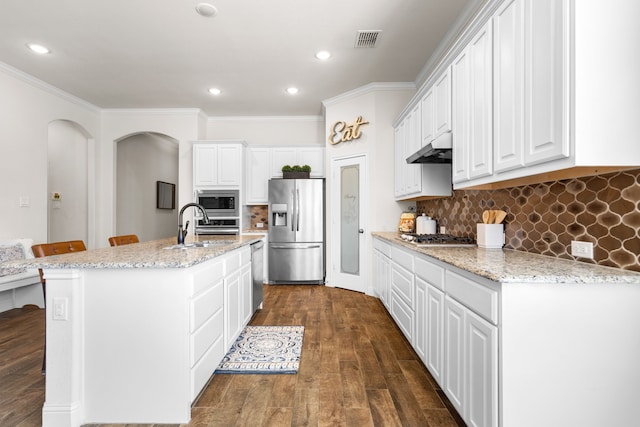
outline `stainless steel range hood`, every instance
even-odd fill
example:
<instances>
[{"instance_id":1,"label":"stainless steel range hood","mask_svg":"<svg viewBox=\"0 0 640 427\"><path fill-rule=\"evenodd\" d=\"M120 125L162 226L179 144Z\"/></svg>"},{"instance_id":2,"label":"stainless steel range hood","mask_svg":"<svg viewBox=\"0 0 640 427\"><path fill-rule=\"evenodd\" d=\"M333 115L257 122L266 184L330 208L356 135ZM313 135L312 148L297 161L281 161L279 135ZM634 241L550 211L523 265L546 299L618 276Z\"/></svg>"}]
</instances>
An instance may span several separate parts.
<instances>
[{"instance_id":1,"label":"stainless steel range hood","mask_svg":"<svg viewBox=\"0 0 640 427\"><path fill-rule=\"evenodd\" d=\"M406 160L408 164L437 163L452 163L452 132L446 132L407 158Z\"/></svg>"}]
</instances>

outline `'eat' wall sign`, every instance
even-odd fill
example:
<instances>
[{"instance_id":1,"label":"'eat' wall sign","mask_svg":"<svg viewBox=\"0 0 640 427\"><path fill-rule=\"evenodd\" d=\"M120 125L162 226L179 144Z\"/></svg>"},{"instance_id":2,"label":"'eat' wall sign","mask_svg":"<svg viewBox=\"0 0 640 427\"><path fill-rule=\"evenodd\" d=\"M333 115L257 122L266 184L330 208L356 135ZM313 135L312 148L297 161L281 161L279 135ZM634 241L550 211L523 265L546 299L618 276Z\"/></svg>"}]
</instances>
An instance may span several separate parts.
<instances>
[{"instance_id":1,"label":"'eat' wall sign","mask_svg":"<svg viewBox=\"0 0 640 427\"><path fill-rule=\"evenodd\" d=\"M344 121L338 121L332 125L330 134L328 140L331 145L335 145L344 142L360 138L361 134L360 126L368 124L370 122L363 120L362 116L358 116L354 123L350 124Z\"/></svg>"}]
</instances>

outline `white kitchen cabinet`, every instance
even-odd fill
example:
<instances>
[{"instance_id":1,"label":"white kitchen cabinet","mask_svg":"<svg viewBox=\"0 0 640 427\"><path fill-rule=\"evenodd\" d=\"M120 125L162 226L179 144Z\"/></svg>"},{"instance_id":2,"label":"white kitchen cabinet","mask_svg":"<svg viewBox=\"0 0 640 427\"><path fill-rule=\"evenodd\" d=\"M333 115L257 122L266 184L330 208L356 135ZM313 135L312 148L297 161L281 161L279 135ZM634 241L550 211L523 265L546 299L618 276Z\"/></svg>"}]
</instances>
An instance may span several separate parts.
<instances>
[{"instance_id":1,"label":"white kitchen cabinet","mask_svg":"<svg viewBox=\"0 0 640 427\"><path fill-rule=\"evenodd\" d=\"M391 275L391 261L389 257L391 248L389 244L378 238L373 238L374 274L373 280L374 290L384 305L389 309L389 298Z\"/></svg>"},{"instance_id":2,"label":"white kitchen cabinet","mask_svg":"<svg viewBox=\"0 0 640 427\"><path fill-rule=\"evenodd\" d=\"M426 366L427 354L427 334L429 330L427 322L428 316L427 301L428 283L417 276L415 278L415 313L414 332L412 346L422 361Z\"/></svg>"},{"instance_id":3,"label":"white kitchen cabinet","mask_svg":"<svg viewBox=\"0 0 640 427\"><path fill-rule=\"evenodd\" d=\"M451 76L450 67L447 67L435 80L433 84L429 87L421 99L419 104L421 112L421 127L422 137L421 146L425 146L444 133L451 131L452 118L451 101L452 94L451 89Z\"/></svg>"},{"instance_id":4,"label":"white kitchen cabinet","mask_svg":"<svg viewBox=\"0 0 640 427\"><path fill-rule=\"evenodd\" d=\"M415 153L422 145L422 121L420 103L412 108L402 120L394 126L394 163L395 167L394 174L394 193L396 200L402 200L425 196L450 196L452 191L451 182L451 164L407 164L406 158Z\"/></svg>"},{"instance_id":5,"label":"white kitchen cabinet","mask_svg":"<svg viewBox=\"0 0 640 427\"><path fill-rule=\"evenodd\" d=\"M445 392L468 425L483 427L498 427L498 307L499 291L485 286L469 278L448 270L445 277L447 295L445 297Z\"/></svg>"},{"instance_id":6,"label":"white kitchen cabinet","mask_svg":"<svg viewBox=\"0 0 640 427\"><path fill-rule=\"evenodd\" d=\"M268 204L268 182L271 177L271 148L267 147L250 147L246 148L246 173L245 204L251 205Z\"/></svg>"},{"instance_id":7,"label":"white kitchen cabinet","mask_svg":"<svg viewBox=\"0 0 640 427\"><path fill-rule=\"evenodd\" d=\"M282 172L281 170L284 165L288 165L292 166L297 165L307 165L311 166L311 170L310 177L315 178L320 178L325 177L325 148L320 146L308 147L299 147L294 146L290 147L272 147L271 178L282 178Z\"/></svg>"},{"instance_id":8,"label":"white kitchen cabinet","mask_svg":"<svg viewBox=\"0 0 640 427\"><path fill-rule=\"evenodd\" d=\"M433 122L434 127L433 134L434 139L445 133L451 131L451 116L452 112L451 107L451 84L450 69L448 66L443 73L435 80L433 87L434 99Z\"/></svg>"},{"instance_id":9,"label":"white kitchen cabinet","mask_svg":"<svg viewBox=\"0 0 640 427\"><path fill-rule=\"evenodd\" d=\"M465 340L464 327L466 310L463 306L450 297L446 296L444 309L445 325L444 348L445 346L445 370L443 390L459 414L464 417L464 410L466 402L465 397L466 386L465 383L465 350L464 346Z\"/></svg>"},{"instance_id":10,"label":"white kitchen cabinet","mask_svg":"<svg viewBox=\"0 0 640 427\"><path fill-rule=\"evenodd\" d=\"M405 123L401 121L394 129L394 194L397 199L407 194L406 187L406 169L404 141L405 135Z\"/></svg>"},{"instance_id":11,"label":"white kitchen cabinet","mask_svg":"<svg viewBox=\"0 0 640 427\"><path fill-rule=\"evenodd\" d=\"M426 298L426 359L425 363L431 374L438 384L443 384L444 374L444 333L445 329L444 324L444 307L445 297L444 292L432 286L428 286Z\"/></svg>"},{"instance_id":12,"label":"white kitchen cabinet","mask_svg":"<svg viewBox=\"0 0 640 427\"><path fill-rule=\"evenodd\" d=\"M435 99L433 87L430 87L420 101L421 117L421 134L422 139L421 146L425 146L435 139L435 127L436 129L435 120Z\"/></svg>"},{"instance_id":13,"label":"white kitchen cabinet","mask_svg":"<svg viewBox=\"0 0 640 427\"><path fill-rule=\"evenodd\" d=\"M569 156L569 146L565 131L567 124L562 118L564 106L563 93L564 80L563 67L564 50L563 45L563 18L566 14L563 10L563 2L554 0L510 0L503 3L493 16L494 28L494 115L495 131L494 150L495 172L501 172Z\"/></svg>"},{"instance_id":14,"label":"white kitchen cabinet","mask_svg":"<svg viewBox=\"0 0 640 427\"><path fill-rule=\"evenodd\" d=\"M249 306L251 299L250 283L251 279L250 272L250 247L243 247L230 253L226 259L226 272L224 282L224 293L225 307L230 307L225 313L225 345L227 349L234 343L248 320L247 310L252 311Z\"/></svg>"},{"instance_id":15,"label":"white kitchen cabinet","mask_svg":"<svg viewBox=\"0 0 640 427\"><path fill-rule=\"evenodd\" d=\"M240 142L193 142L193 182L194 188L210 188L214 187L229 188L236 188L242 185L243 156L244 144Z\"/></svg>"},{"instance_id":16,"label":"white kitchen cabinet","mask_svg":"<svg viewBox=\"0 0 640 427\"><path fill-rule=\"evenodd\" d=\"M423 256L415 256L414 266L416 290L415 317L415 346L416 350L436 381L442 385L444 362L443 338L444 334L444 290L445 268Z\"/></svg>"},{"instance_id":17,"label":"white kitchen cabinet","mask_svg":"<svg viewBox=\"0 0 640 427\"><path fill-rule=\"evenodd\" d=\"M392 245L391 250L391 289L390 296L391 314L398 325L409 342L413 342L414 334L414 321L415 299L414 279L413 270L413 254L409 251Z\"/></svg>"},{"instance_id":18,"label":"white kitchen cabinet","mask_svg":"<svg viewBox=\"0 0 640 427\"><path fill-rule=\"evenodd\" d=\"M458 183L469 179L469 156L470 136L469 132L470 128L469 115L470 110L469 105L469 57L468 50L464 49L454 60L451 67L452 81L452 125L453 131L452 148L452 182Z\"/></svg>"},{"instance_id":19,"label":"white kitchen cabinet","mask_svg":"<svg viewBox=\"0 0 640 427\"><path fill-rule=\"evenodd\" d=\"M420 111L420 105L417 104L405 119L404 155L405 161L403 166L405 173L405 189L408 195L422 192L422 165L406 164L406 158L420 149L422 140L420 129L421 122Z\"/></svg>"},{"instance_id":20,"label":"white kitchen cabinet","mask_svg":"<svg viewBox=\"0 0 640 427\"><path fill-rule=\"evenodd\" d=\"M498 331L497 326L493 325L470 310L467 310L465 317L465 383L467 394L467 401L465 405L465 418L468 425L482 427L498 427Z\"/></svg>"},{"instance_id":21,"label":"white kitchen cabinet","mask_svg":"<svg viewBox=\"0 0 640 427\"><path fill-rule=\"evenodd\" d=\"M453 92L454 113L453 126L453 182L455 183L492 174L492 131L493 127L492 116L492 28L490 20L471 40L464 50L454 61L452 69L454 87Z\"/></svg>"}]
</instances>

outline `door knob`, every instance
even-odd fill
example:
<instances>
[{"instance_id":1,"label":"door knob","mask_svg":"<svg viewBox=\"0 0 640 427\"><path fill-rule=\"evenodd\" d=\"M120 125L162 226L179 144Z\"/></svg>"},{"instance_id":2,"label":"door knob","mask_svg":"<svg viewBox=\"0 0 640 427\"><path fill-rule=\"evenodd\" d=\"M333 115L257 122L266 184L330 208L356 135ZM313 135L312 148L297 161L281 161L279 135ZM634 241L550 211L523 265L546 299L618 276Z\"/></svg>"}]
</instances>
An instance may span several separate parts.
<instances>
[{"instance_id":1,"label":"door knob","mask_svg":"<svg viewBox=\"0 0 640 427\"><path fill-rule=\"evenodd\" d=\"M364 229L361 228L357 231L361 234L365 233L364 232Z\"/></svg>"}]
</instances>

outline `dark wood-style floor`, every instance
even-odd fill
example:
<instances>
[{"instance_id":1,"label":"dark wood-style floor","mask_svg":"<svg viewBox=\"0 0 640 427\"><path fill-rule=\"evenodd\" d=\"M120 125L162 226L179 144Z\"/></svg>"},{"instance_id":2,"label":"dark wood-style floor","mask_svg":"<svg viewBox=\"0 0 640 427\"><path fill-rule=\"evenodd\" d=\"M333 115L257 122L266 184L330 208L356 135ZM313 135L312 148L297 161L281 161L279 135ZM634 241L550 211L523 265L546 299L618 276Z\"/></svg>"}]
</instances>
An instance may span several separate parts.
<instances>
[{"instance_id":1,"label":"dark wood-style floor","mask_svg":"<svg viewBox=\"0 0 640 427\"><path fill-rule=\"evenodd\" d=\"M378 299L341 289L318 286L288 286L265 286L264 308L256 313L251 323L255 325L304 325L305 331L300 368L298 375L215 375L193 407L190 426L404 426L456 427L465 425L454 411L447 409L448 402ZM44 328L44 310L17 309L0 314L0 426L28 427L41 425L41 409L44 402L44 377L40 374Z\"/></svg>"}]
</instances>

